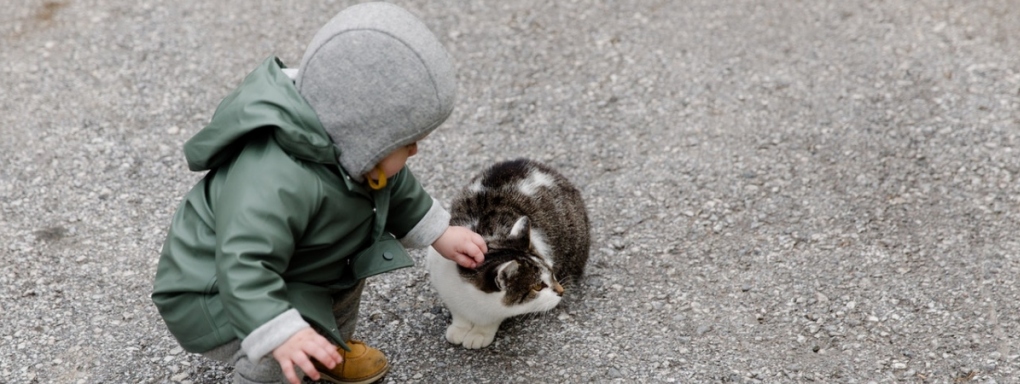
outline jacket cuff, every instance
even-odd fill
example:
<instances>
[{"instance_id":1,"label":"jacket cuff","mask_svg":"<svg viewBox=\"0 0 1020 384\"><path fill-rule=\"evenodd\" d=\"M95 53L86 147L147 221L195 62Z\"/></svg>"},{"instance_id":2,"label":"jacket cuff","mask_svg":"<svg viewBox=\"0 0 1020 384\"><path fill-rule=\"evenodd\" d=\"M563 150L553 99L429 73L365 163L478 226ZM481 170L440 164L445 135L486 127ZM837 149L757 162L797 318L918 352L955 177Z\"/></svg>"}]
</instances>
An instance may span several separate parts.
<instances>
[{"instance_id":1,"label":"jacket cuff","mask_svg":"<svg viewBox=\"0 0 1020 384\"><path fill-rule=\"evenodd\" d=\"M311 326L301 317L299 312L294 308L284 312L268 322L260 326L253 331L242 341L241 348L245 353L250 361L257 364L261 358L270 353L279 346L296 333Z\"/></svg>"},{"instance_id":2,"label":"jacket cuff","mask_svg":"<svg viewBox=\"0 0 1020 384\"><path fill-rule=\"evenodd\" d=\"M402 245L406 248L422 248L430 245L438 239L446 230L449 226L451 216L449 212L443 208L437 200L433 199L433 203L430 209L424 216L404 237L399 240Z\"/></svg>"}]
</instances>

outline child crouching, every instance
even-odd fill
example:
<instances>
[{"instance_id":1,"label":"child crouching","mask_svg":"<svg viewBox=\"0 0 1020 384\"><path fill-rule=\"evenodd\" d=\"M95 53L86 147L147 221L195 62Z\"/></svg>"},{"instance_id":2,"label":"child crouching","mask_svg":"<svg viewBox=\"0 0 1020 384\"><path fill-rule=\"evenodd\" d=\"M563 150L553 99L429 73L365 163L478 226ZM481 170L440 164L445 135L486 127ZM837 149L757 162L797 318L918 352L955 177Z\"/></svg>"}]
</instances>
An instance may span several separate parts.
<instances>
[{"instance_id":1,"label":"child crouching","mask_svg":"<svg viewBox=\"0 0 1020 384\"><path fill-rule=\"evenodd\" d=\"M452 60L433 34L409 12L389 3L363 3L340 12L314 36L297 71L287 69L276 57L268 59L246 77L240 86L221 102L208 125L188 141L184 148L190 170L209 172L184 198L173 219L158 264L152 298L170 331L184 349L233 365L236 382L261 383L287 381L297 384L302 374L339 383L370 383L384 376L390 366L381 352L352 339L365 278L414 264L404 249L432 246L443 256L471 269L482 262L486 247L482 237L466 228L449 226L449 214L425 192L405 163L418 152L417 143L446 120L453 108L456 85Z\"/></svg>"}]
</instances>

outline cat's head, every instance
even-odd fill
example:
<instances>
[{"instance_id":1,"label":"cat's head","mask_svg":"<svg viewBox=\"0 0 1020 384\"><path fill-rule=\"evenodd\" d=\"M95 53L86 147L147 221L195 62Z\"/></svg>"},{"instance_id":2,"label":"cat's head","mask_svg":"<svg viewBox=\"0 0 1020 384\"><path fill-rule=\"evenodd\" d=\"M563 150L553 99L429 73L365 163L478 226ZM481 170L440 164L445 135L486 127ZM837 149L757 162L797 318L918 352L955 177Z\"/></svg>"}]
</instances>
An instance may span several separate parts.
<instances>
[{"instance_id":1,"label":"cat's head","mask_svg":"<svg viewBox=\"0 0 1020 384\"><path fill-rule=\"evenodd\" d=\"M502 304L518 313L524 313L550 310L559 304L564 290L554 275L552 265L536 251L530 240L530 226L528 217L521 217L514 224L508 236L490 240L485 262L475 270L461 269L462 275L470 274L475 286L486 293L502 293Z\"/></svg>"}]
</instances>

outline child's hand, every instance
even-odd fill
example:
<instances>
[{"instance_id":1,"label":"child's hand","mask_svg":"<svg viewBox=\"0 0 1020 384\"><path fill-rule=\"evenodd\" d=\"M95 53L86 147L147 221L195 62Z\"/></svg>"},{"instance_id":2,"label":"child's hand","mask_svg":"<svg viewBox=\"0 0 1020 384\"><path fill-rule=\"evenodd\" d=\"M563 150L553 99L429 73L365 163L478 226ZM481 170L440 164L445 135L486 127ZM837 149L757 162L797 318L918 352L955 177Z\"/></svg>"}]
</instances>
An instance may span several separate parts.
<instances>
[{"instance_id":1,"label":"child's hand","mask_svg":"<svg viewBox=\"0 0 1020 384\"><path fill-rule=\"evenodd\" d=\"M324 366L331 369L341 362L342 358L337 351L335 346L322 336L309 327L297 332L272 352L273 357L278 361L285 376L291 384L299 384L300 382L294 370L295 365L301 368L304 373L314 380L319 380L320 376L309 357L315 358Z\"/></svg>"},{"instance_id":2,"label":"child's hand","mask_svg":"<svg viewBox=\"0 0 1020 384\"><path fill-rule=\"evenodd\" d=\"M450 226L432 245L434 249L444 257L466 268L474 269L484 261L484 255L487 251L487 247L483 238L473 231L465 227L457 226Z\"/></svg>"}]
</instances>

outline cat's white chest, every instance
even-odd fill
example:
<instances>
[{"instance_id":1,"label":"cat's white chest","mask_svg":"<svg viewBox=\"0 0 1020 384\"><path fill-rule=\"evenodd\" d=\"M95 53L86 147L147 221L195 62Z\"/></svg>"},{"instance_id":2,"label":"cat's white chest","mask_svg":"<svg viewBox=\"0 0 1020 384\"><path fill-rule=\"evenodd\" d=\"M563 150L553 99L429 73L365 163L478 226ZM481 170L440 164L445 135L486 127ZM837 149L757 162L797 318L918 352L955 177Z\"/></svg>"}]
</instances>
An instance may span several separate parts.
<instances>
[{"instance_id":1,"label":"cat's white chest","mask_svg":"<svg viewBox=\"0 0 1020 384\"><path fill-rule=\"evenodd\" d=\"M460 276L456 263L444 258L434 250L430 248L426 258L427 267L430 274L430 282L448 308L451 312L469 319L476 323L483 323L498 322L507 317L516 315L502 304L503 292L486 293L467 282Z\"/></svg>"}]
</instances>

